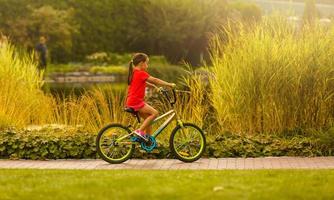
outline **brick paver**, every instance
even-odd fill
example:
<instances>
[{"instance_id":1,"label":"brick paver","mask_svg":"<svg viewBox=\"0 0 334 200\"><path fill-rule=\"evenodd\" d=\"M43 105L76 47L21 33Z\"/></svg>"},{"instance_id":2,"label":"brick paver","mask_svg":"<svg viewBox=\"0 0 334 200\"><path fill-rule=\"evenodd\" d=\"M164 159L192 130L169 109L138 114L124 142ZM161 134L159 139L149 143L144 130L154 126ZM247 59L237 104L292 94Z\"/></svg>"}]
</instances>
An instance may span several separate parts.
<instances>
[{"instance_id":1,"label":"brick paver","mask_svg":"<svg viewBox=\"0 0 334 200\"><path fill-rule=\"evenodd\" d=\"M151 159L145 160L133 159L121 164L110 164L101 160L52 160L44 161L22 160L0 160L0 169L11 168L18 169L16 168L25 169L143 169L148 170L152 169L171 170L181 170L188 169L195 170L202 169L213 170L236 169L240 170L245 169L334 169L334 157L314 157L310 158L300 157L266 157L262 158L204 158L192 163L184 163L180 161L171 159Z\"/></svg>"}]
</instances>

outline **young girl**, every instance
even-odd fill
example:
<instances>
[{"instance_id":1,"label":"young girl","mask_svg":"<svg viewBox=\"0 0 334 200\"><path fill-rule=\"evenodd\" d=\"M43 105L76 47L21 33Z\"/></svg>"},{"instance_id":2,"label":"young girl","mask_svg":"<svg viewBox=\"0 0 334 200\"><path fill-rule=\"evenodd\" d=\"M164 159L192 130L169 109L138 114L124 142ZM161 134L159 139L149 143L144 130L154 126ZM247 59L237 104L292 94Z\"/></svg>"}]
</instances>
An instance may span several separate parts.
<instances>
[{"instance_id":1,"label":"young girl","mask_svg":"<svg viewBox=\"0 0 334 200\"><path fill-rule=\"evenodd\" d=\"M135 134L142 138L146 140L145 134L151 134L151 128L150 124L158 115L158 111L146 103L144 101L145 92L146 84L150 85L154 84L171 87L175 87L175 83L169 83L154 77L150 76L147 72L148 65L149 59L147 55L143 53L136 53L133 57L129 64L128 85L128 93L126 102L126 106L133 109L138 112L141 117L145 119L143 123L139 129L135 130Z\"/></svg>"}]
</instances>

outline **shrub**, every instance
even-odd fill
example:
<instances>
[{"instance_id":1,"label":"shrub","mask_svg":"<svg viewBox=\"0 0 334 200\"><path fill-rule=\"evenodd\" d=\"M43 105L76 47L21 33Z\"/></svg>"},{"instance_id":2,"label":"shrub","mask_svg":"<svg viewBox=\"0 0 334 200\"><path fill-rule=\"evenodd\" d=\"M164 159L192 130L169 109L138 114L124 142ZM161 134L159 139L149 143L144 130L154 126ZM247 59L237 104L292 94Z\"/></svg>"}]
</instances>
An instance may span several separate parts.
<instances>
[{"instance_id":1,"label":"shrub","mask_svg":"<svg viewBox=\"0 0 334 200\"><path fill-rule=\"evenodd\" d=\"M235 2L231 2L228 6L230 11L231 10L233 12L237 12L234 14L240 15L237 17L241 18L238 20L241 20L246 23L257 21L260 21L262 17L262 12L260 7L253 3L249 3L237 1Z\"/></svg>"},{"instance_id":2,"label":"shrub","mask_svg":"<svg viewBox=\"0 0 334 200\"><path fill-rule=\"evenodd\" d=\"M3 158L9 158L16 159L20 158L25 159L54 159L77 158L96 158L96 153L94 143L95 138L93 134L91 134L74 129L68 129L65 131L61 128L56 129L44 129L40 131L31 131L27 130L23 131L2 131L0 134L0 156Z\"/></svg>"},{"instance_id":3,"label":"shrub","mask_svg":"<svg viewBox=\"0 0 334 200\"><path fill-rule=\"evenodd\" d=\"M321 136L317 136L295 135L288 137L272 134L265 134L263 133L255 135L240 135L227 132L221 134L214 139L208 142L208 155L214 157L253 157L276 156L332 156L334 152L334 143L330 143L326 140L321 139L331 137L331 132L322 132ZM332 139L329 141L333 141Z\"/></svg>"},{"instance_id":4,"label":"shrub","mask_svg":"<svg viewBox=\"0 0 334 200\"><path fill-rule=\"evenodd\" d=\"M80 128L68 127L69 126L53 127L50 126L37 129L23 130L4 130L0 131L0 158L21 159L91 159L97 158L95 143L96 135L85 131ZM334 150L333 143L329 146L318 137L312 136L303 137L301 136L283 137L261 134L254 136L243 136L230 133L225 133L220 136L215 138L210 136L208 138L207 148L204 156L215 157L251 157L274 156L333 156ZM174 157L170 154L168 142L158 142L158 152L148 154L139 150L139 146L135 151L134 158L159 158ZM321 133L327 137L332 136L327 132Z\"/></svg>"},{"instance_id":5,"label":"shrub","mask_svg":"<svg viewBox=\"0 0 334 200\"><path fill-rule=\"evenodd\" d=\"M62 126L60 127L43 127L38 129L26 130L6 130L0 131L0 158L21 159L79 159L93 159L97 158L96 146L95 145L96 135L77 128ZM136 151L133 158L165 158L169 151L166 147L160 144L159 152L150 154L147 154L140 151Z\"/></svg>"},{"instance_id":6,"label":"shrub","mask_svg":"<svg viewBox=\"0 0 334 200\"><path fill-rule=\"evenodd\" d=\"M49 75L53 73L65 73L74 72L89 71L89 69L90 67L84 64L78 63L71 63L67 64L49 64L46 69L45 74L45 75Z\"/></svg>"},{"instance_id":7,"label":"shrub","mask_svg":"<svg viewBox=\"0 0 334 200\"><path fill-rule=\"evenodd\" d=\"M96 74L96 73L113 74L117 74L126 75L128 72L128 68L127 68L123 66L94 66L89 68L89 72Z\"/></svg>"}]
</instances>

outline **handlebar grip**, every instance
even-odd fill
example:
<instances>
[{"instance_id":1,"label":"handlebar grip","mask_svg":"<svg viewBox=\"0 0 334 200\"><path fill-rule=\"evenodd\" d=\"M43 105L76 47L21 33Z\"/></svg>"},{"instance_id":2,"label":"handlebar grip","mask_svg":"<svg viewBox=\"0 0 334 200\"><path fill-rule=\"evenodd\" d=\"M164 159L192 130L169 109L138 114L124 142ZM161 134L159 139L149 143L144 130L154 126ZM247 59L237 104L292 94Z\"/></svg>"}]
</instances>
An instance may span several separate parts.
<instances>
[{"instance_id":1,"label":"handlebar grip","mask_svg":"<svg viewBox=\"0 0 334 200\"><path fill-rule=\"evenodd\" d=\"M174 98L172 102L171 99L169 95L168 94L168 90L167 90L163 88L159 88L159 90L165 97L171 105L174 105L176 102L176 90L173 88L172 90Z\"/></svg>"}]
</instances>

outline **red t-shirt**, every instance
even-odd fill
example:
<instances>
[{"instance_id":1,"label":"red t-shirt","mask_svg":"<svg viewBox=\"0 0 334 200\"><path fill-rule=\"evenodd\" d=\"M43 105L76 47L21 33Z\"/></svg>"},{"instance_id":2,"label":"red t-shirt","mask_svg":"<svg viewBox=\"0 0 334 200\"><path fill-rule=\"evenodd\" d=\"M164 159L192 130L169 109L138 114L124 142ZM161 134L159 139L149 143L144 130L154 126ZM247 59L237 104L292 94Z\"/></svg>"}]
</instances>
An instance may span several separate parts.
<instances>
[{"instance_id":1,"label":"red t-shirt","mask_svg":"<svg viewBox=\"0 0 334 200\"><path fill-rule=\"evenodd\" d=\"M132 80L128 88L128 94L126 104L127 107L135 107L143 103L144 101L145 91L146 85L146 81L149 77L150 76L147 72L142 70L134 69L133 72Z\"/></svg>"}]
</instances>

